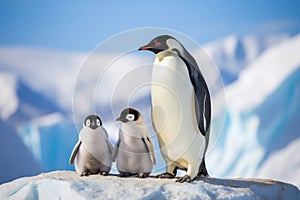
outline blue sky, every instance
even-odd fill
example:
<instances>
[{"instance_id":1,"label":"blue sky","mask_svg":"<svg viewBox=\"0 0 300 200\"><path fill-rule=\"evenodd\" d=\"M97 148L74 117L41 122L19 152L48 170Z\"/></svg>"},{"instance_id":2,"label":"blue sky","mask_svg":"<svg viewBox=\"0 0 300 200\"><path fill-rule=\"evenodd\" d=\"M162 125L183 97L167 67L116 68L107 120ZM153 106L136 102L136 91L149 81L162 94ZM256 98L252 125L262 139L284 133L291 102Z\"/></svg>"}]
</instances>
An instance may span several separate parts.
<instances>
[{"instance_id":1,"label":"blue sky","mask_svg":"<svg viewBox=\"0 0 300 200\"><path fill-rule=\"evenodd\" d=\"M47 1L0 0L0 45L29 46L71 51L89 51L102 41L111 36L125 30L144 27L158 27L174 29L191 37L200 43L204 43L231 34L236 34L240 35L249 34L267 34L280 32L294 34L300 31L300 0L291 0L287 1L283 0L251 0L243 1L237 0L219 1L215 0L205 1L200 0L190 1L163 1L159 0L145 1L100 1L92 0L83 2L75 0L61 1L55 0Z\"/></svg>"}]
</instances>

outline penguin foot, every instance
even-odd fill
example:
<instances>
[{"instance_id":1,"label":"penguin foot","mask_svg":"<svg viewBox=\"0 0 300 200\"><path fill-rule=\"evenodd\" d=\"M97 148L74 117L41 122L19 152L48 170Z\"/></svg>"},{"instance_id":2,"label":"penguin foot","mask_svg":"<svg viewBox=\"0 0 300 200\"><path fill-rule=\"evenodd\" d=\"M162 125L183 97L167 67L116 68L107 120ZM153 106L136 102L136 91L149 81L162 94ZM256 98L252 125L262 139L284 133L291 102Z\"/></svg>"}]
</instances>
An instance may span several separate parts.
<instances>
[{"instance_id":1,"label":"penguin foot","mask_svg":"<svg viewBox=\"0 0 300 200\"><path fill-rule=\"evenodd\" d=\"M197 177L200 177L203 178L201 177L208 178L210 177L205 167L204 169L202 169L198 172Z\"/></svg>"},{"instance_id":2,"label":"penguin foot","mask_svg":"<svg viewBox=\"0 0 300 200\"><path fill-rule=\"evenodd\" d=\"M160 174L155 177L157 178L166 179L170 179L175 177L176 176L170 173L166 172L161 174Z\"/></svg>"},{"instance_id":3,"label":"penguin foot","mask_svg":"<svg viewBox=\"0 0 300 200\"><path fill-rule=\"evenodd\" d=\"M201 173L202 174L198 174L197 177L198 178L210 178L209 174Z\"/></svg>"},{"instance_id":4,"label":"penguin foot","mask_svg":"<svg viewBox=\"0 0 300 200\"><path fill-rule=\"evenodd\" d=\"M149 174L150 173L139 173L135 175L135 177L142 178L146 178Z\"/></svg>"},{"instance_id":5,"label":"penguin foot","mask_svg":"<svg viewBox=\"0 0 300 200\"><path fill-rule=\"evenodd\" d=\"M120 177L129 177L131 174L128 172L120 172L119 176L120 174Z\"/></svg>"},{"instance_id":6,"label":"penguin foot","mask_svg":"<svg viewBox=\"0 0 300 200\"><path fill-rule=\"evenodd\" d=\"M198 172L197 177L209 177L208 170L207 172L205 161L203 157L201 164L200 164Z\"/></svg>"},{"instance_id":7,"label":"penguin foot","mask_svg":"<svg viewBox=\"0 0 300 200\"><path fill-rule=\"evenodd\" d=\"M82 172L83 173L79 176L89 176L90 174L90 172L86 171Z\"/></svg>"},{"instance_id":8,"label":"penguin foot","mask_svg":"<svg viewBox=\"0 0 300 200\"><path fill-rule=\"evenodd\" d=\"M102 171L104 172L100 172L99 175L106 176L108 175L108 172Z\"/></svg>"},{"instance_id":9,"label":"penguin foot","mask_svg":"<svg viewBox=\"0 0 300 200\"><path fill-rule=\"evenodd\" d=\"M184 175L184 176L177 179L176 182L182 183L187 182L189 183L193 181L192 180L190 176L188 175Z\"/></svg>"}]
</instances>

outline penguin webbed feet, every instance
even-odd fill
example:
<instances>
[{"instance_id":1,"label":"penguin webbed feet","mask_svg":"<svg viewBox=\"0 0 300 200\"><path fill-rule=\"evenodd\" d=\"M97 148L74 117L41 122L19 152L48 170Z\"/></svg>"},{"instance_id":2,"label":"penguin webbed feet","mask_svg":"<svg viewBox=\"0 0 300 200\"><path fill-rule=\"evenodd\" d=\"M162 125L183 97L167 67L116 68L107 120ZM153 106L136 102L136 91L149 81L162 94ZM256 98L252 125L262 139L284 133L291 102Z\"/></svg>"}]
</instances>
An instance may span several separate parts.
<instances>
[{"instance_id":1,"label":"penguin webbed feet","mask_svg":"<svg viewBox=\"0 0 300 200\"><path fill-rule=\"evenodd\" d=\"M127 172L119 172L119 176L122 177L127 177L131 176L131 173Z\"/></svg>"},{"instance_id":2,"label":"penguin webbed feet","mask_svg":"<svg viewBox=\"0 0 300 200\"><path fill-rule=\"evenodd\" d=\"M134 176L140 178L145 178L149 176L150 173L139 173Z\"/></svg>"},{"instance_id":3,"label":"penguin webbed feet","mask_svg":"<svg viewBox=\"0 0 300 200\"><path fill-rule=\"evenodd\" d=\"M104 171L100 172L99 171L99 175L106 176L108 175L108 172Z\"/></svg>"},{"instance_id":4,"label":"penguin webbed feet","mask_svg":"<svg viewBox=\"0 0 300 200\"><path fill-rule=\"evenodd\" d=\"M156 176L156 178L165 179L171 179L175 177L175 175L168 172L166 172L161 174L160 174Z\"/></svg>"},{"instance_id":5,"label":"penguin webbed feet","mask_svg":"<svg viewBox=\"0 0 300 200\"><path fill-rule=\"evenodd\" d=\"M189 175L185 175L181 177L180 177L175 181L181 183L187 182L188 183L192 182L192 180L190 176Z\"/></svg>"},{"instance_id":6,"label":"penguin webbed feet","mask_svg":"<svg viewBox=\"0 0 300 200\"><path fill-rule=\"evenodd\" d=\"M197 173L199 174L195 177L198 178L210 178L209 174L206 172L207 173L204 172L200 172L202 173Z\"/></svg>"},{"instance_id":7,"label":"penguin webbed feet","mask_svg":"<svg viewBox=\"0 0 300 200\"><path fill-rule=\"evenodd\" d=\"M210 177L206 168L206 166L204 158L203 157L201 164L200 164L198 172L197 177L200 177L203 178L201 177L208 178Z\"/></svg>"},{"instance_id":8,"label":"penguin webbed feet","mask_svg":"<svg viewBox=\"0 0 300 200\"><path fill-rule=\"evenodd\" d=\"M85 172L82 172L80 176L82 177L83 176L88 176L92 174L88 171L83 171Z\"/></svg>"},{"instance_id":9,"label":"penguin webbed feet","mask_svg":"<svg viewBox=\"0 0 300 200\"><path fill-rule=\"evenodd\" d=\"M134 176L140 178L145 178L149 176L151 174L147 172L136 173L136 175L135 173L133 174L129 172L119 172L119 176L122 177L127 177L135 175Z\"/></svg>"}]
</instances>

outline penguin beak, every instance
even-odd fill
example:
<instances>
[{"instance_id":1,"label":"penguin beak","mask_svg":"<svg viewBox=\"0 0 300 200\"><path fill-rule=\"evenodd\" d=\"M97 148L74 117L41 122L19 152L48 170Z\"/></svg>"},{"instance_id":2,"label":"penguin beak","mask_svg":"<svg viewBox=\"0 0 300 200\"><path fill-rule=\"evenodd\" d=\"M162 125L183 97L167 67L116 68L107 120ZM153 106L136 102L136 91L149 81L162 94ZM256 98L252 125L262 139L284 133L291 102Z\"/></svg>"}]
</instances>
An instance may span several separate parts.
<instances>
[{"instance_id":1,"label":"penguin beak","mask_svg":"<svg viewBox=\"0 0 300 200\"><path fill-rule=\"evenodd\" d=\"M120 116L120 117L116 119L116 121L120 121L124 123L128 122L126 120L126 119Z\"/></svg>"},{"instance_id":2,"label":"penguin beak","mask_svg":"<svg viewBox=\"0 0 300 200\"><path fill-rule=\"evenodd\" d=\"M156 54L164 50L161 49L153 46L152 46L148 44L146 45L141 47L137 50L147 50L152 52Z\"/></svg>"},{"instance_id":3,"label":"penguin beak","mask_svg":"<svg viewBox=\"0 0 300 200\"><path fill-rule=\"evenodd\" d=\"M149 50L153 48L153 47L146 45L141 47L137 50Z\"/></svg>"},{"instance_id":4,"label":"penguin beak","mask_svg":"<svg viewBox=\"0 0 300 200\"><path fill-rule=\"evenodd\" d=\"M123 119L120 115L120 117L116 119L116 121L120 121L123 122L124 121L124 117Z\"/></svg>"}]
</instances>

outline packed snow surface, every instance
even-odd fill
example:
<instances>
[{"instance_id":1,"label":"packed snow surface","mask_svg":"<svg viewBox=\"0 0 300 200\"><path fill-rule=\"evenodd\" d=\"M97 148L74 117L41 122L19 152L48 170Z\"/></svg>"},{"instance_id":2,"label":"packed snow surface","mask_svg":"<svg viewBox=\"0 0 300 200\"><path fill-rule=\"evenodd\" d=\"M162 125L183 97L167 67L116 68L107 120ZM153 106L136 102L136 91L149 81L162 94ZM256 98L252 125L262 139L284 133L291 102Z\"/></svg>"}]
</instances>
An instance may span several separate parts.
<instances>
[{"instance_id":1,"label":"packed snow surface","mask_svg":"<svg viewBox=\"0 0 300 200\"><path fill-rule=\"evenodd\" d=\"M125 199L300 199L300 193L299 189L292 185L271 180L255 179L227 179L205 178L189 183L175 183L175 179L158 179L151 177L143 179L130 177L128 178L122 178L112 175L105 177L98 175L94 175L87 177L81 177L74 172L68 171L58 171L44 174L33 177L22 178L6 184L0 185L0 198L3 199L49 199L53 200L58 199L118 199Z\"/></svg>"}]
</instances>

